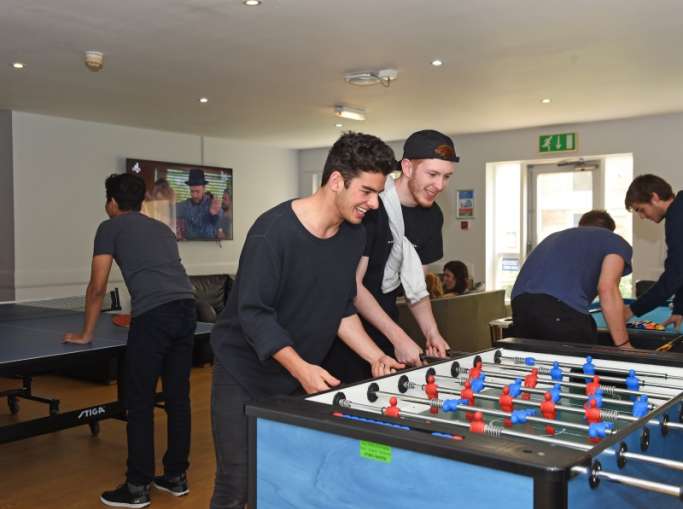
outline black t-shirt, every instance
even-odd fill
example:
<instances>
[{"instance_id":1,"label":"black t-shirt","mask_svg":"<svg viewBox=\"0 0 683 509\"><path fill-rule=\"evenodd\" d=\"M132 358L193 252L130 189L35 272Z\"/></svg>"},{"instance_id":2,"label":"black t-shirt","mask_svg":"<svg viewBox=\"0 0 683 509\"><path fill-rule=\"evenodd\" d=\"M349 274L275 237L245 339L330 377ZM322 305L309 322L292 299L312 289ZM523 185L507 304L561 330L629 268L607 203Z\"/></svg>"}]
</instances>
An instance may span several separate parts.
<instances>
[{"instance_id":1,"label":"black t-shirt","mask_svg":"<svg viewBox=\"0 0 683 509\"><path fill-rule=\"evenodd\" d=\"M396 321L398 315L398 310L396 306L396 298L401 292L400 288L386 294L382 292L381 287L384 271L393 243L393 239L389 226L389 218L381 201L378 209L367 213L363 223L366 229L367 241L363 256L369 257L367 270L363 282L364 286L369 290L384 310ZM443 257L443 242L442 237L443 215L439 205L435 203L431 208L402 206L405 234L415 247L423 265L433 263Z\"/></svg>"},{"instance_id":2,"label":"black t-shirt","mask_svg":"<svg viewBox=\"0 0 683 509\"><path fill-rule=\"evenodd\" d=\"M259 217L248 233L240 258L238 272L225 308L219 317L212 333L211 342L216 359L252 397L259 398L276 394L290 394L300 385L271 355L287 346L292 346L305 361L319 365L331 347L342 319L356 313L352 302L356 295L355 272L365 245L365 233L362 225L354 225L344 222L335 236L328 239L320 239L314 236L300 223L288 201L275 207Z\"/></svg>"}]
</instances>

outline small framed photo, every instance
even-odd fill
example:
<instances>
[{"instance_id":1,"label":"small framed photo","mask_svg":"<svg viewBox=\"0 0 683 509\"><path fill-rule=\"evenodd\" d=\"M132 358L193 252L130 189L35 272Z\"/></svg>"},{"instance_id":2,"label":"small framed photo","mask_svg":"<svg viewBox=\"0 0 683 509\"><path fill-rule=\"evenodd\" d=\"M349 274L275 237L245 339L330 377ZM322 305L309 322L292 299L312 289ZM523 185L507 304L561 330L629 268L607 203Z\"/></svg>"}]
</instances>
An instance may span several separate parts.
<instances>
[{"instance_id":1,"label":"small framed photo","mask_svg":"<svg viewBox=\"0 0 683 509\"><path fill-rule=\"evenodd\" d=\"M474 219L474 201L475 199L474 190L456 190L457 200L457 209L456 218L461 219Z\"/></svg>"}]
</instances>

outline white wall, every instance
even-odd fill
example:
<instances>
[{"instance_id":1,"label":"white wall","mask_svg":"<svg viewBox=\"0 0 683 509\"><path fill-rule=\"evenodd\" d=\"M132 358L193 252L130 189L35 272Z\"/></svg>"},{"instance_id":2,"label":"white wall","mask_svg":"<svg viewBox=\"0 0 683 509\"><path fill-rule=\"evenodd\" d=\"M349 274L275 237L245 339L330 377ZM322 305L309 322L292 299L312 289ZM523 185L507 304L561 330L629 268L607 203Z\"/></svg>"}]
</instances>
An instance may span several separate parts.
<instances>
[{"instance_id":1,"label":"white wall","mask_svg":"<svg viewBox=\"0 0 683 509\"><path fill-rule=\"evenodd\" d=\"M454 136L456 150L462 159L449 186L438 201L445 215L444 236L444 260L461 259L473 266L476 279L483 279L485 272L485 184L487 162L531 160L545 159L538 152L538 135L567 132L577 132L579 150L566 157L591 156L620 153L634 153L634 174L655 173L667 180L675 190L683 189L683 144L680 139L683 128L683 113L676 113L610 121L552 126L547 127ZM663 226L636 219L634 223L634 276L636 280L656 278L663 269L665 250ZM311 173L320 172L323 166L327 149L312 149L299 152L299 182L301 194L307 191ZM470 222L468 231L462 231L455 217L455 198L457 189L474 189L476 194L475 219ZM397 156L401 156L402 141L390 143ZM442 262L433 267L440 270ZM545 158L558 158L556 154Z\"/></svg>"},{"instance_id":2,"label":"white wall","mask_svg":"<svg viewBox=\"0 0 683 509\"><path fill-rule=\"evenodd\" d=\"M99 223L106 218L104 180L111 173L124 171L126 157L188 163L202 164L202 140L199 136L141 129L17 112L13 112L14 187L16 299L37 298L81 294L88 281L94 234ZM189 275L236 271L239 255L248 229L260 213L280 202L297 195L297 160L296 151L214 138L204 138L204 164L231 167L234 171L234 240L221 242L185 242L179 244L181 257ZM112 274L112 283L121 282L120 272Z\"/></svg>"}]
</instances>

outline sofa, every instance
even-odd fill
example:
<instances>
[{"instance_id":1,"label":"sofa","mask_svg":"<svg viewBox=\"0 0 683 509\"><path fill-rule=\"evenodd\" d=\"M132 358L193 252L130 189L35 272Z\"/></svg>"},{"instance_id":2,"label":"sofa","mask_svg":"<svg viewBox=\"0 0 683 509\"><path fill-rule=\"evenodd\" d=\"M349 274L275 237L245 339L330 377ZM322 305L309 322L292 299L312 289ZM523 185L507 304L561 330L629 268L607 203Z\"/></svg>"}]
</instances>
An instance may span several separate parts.
<instances>
[{"instance_id":1,"label":"sofa","mask_svg":"<svg viewBox=\"0 0 683 509\"><path fill-rule=\"evenodd\" d=\"M456 296L445 296L431 300L432 308L437 324L442 335L453 350L463 352L477 352L491 347L491 338L489 328L489 321L506 316L506 310L504 296L504 290L474 292ZM398 303L399 313L398 323L420 346L424 347L425 340L410 310L407 302L403 301Z\"/></svg>"},{"instance_id":2,"label":"sofa","mask_svg":"<svg viewBox=\"0 0 683 509\"><path fill-rule=\"evenodd\" d=\"M195 295L197 302L197 321L215 323L218 316L222 311L232 286L233 280L231 276L226 274L214 274L210 275L197 275L189 276ZM193 364L197 366L207 364L213 362L213 355L209 341L209 338L198 338L195 342L193 353Z\"/></svg>"}]
</instances>

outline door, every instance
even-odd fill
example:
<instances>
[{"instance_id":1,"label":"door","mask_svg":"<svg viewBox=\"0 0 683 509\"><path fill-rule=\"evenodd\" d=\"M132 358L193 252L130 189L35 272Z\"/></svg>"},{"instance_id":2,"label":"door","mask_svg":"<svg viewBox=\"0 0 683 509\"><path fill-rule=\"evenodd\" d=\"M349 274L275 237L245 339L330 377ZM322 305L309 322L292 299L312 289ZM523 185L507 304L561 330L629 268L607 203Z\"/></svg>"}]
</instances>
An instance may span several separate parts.
<instances>
[{"instance_id":1,"label":"door","mask_svg":"<svg viewBox=\"0 0 683 509\"><path fill-rule=\"evenodd\" d=\"M586 212L592 209L603 208L600 189L601 183L601 165L599 160L589 161L561 162L556 164L528 165L528 231L527 254L540 242L550 234L572 227L578 226L579 219Z\"/></svg>"}]
</instances>

